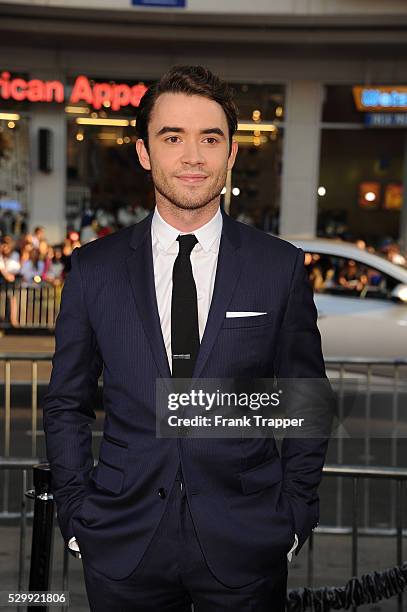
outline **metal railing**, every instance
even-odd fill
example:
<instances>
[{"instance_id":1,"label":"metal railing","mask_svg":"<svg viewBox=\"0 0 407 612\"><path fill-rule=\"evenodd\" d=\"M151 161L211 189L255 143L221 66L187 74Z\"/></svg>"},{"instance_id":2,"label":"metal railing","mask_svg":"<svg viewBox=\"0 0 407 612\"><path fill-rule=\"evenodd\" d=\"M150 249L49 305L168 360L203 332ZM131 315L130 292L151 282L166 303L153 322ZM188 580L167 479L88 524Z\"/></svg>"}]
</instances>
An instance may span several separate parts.
<instances>
[{"instance_id":1,"label":"metal railing","mask_svg":"<svg viewBox=\"0 0 407 612\"><path fill-rule=\"evenodd\" d=\"M61 299L62 286L55 287L43 285L36 287L21 287L20 282L14 283L7 283L0 286L0 328L5 330L10 329L39 330L45 330L50 331L54 330L56 318L59 312Z\"/></svg>"},{"instance_id":2,"label":"metal railing","mask_svg":"<svg viewBox=\"0 0 407 612\"><path fill-rule=\"evenodd\" d=\"M330 477L334 477L337 483L335 520L331 526L318 527L316 533L345 534L352 535L352 572L354 576L358 568L358 539L360 535L368 535L397 536L397 563L402 561L402 531L401 527L402 485L407 478L406 472L396 467L398 456L398 441L395 435L390 441L392 466L378 468L369 466L371 445L370 439L364 439L364 465L343 466L345 456L343 439L338 438L335 458L337 465L327 465L324 469L323 483ZM37 462L38 437L44 433L38 427L38 366L40 362L51 362L53 353L26 353L22 354L0 353L0 359L3 363L2 380L4 387L4 406L1 410L4 422L3 451L4 459L0 461L0 466L3 470L2 507L0 519L21 519L24 513L24 520L31 517L22 503L21 512L9 512L9 470L23 469L23 491L27 486L27 469ZM364 417L368 422L372 417L372 396L379 380L391 394L391 420L396 428L403 406L400 393L405 392L403 384L407 377L407 359L382 359L346 358L337 357L325 359L330 379L339 385L339 411L344 410L345 395L341 393L341 385L349 374L356 375L365 392L364 403ZM27 406L30 411L31 430L30 435L31 459L12 459L11 436L13 413L11 404L13 379L12 374L12 363L30 362L30 380L26 383L30 386L31 406ZM395 489L389 500L391 507L390 527L385 528L370 527L370 483L378 478L393 483ZM364 495L362 513L352 513L352 526L344 524L343 510L345 501L343 483L348 478L352 478L352 488L353 504L358 503L362 486ZM309 544L308 582L312 586L313 578L313 540L311 536ZM98 436L101 432L93 432L94 436ZM362 524L354 527L361 520ZM20 555L19 564L23 562ZM64 581L68 580L65 573Z\"/></svg>"},{"instance_id":3,"label":"metal railing","mask_svg":"<svg viewBox=\"0 0 407 612\"><path fill-rule=\"evenodd\" d=\"M358 554L359 534L368 535L374 535L373 529L359 529L359 504L360 480L374 480L381 479L394 481L396 485L396 526L394 530L386 530L382 535L396 535L396 549L395 562L397 566L401 566L403 562L403 509L404 503L403 496L407 475L407 469L402 468L371 467L351 465L343 465L337 466L325 465L323 471L323 477L350 478L352 482L352 525L340 528L329 526L318 526L314 533L342 535L351 534L352 538L351 555L351 567L352 577L356 577L359 571ZM314 534L310 535L307 558L307 581L309 586L313 585L314 562L313 545ZM398 612L403 612L403 594L399 594L397 604Z\"/></svg>"},{"instance_id":4,"label":"metal railing","mask_svg":"<svg viewBox=\"0 0 407 612\"><path fill-rule=\"evenodd\" d=\"M359 518L359 503L360 481L364 479L382 479L395 481L397 489L397 521L394 533L386 535L395 535L396 541L395 564L400 567L403 562L403 512L404 502L403 497L405 485L407 478L407 469L384 468L349 465L336 466L326 465L323 472L323 478L338 477L343 477L352 479L352 524L338 531L337 527L319 526L309 538L307 556L307 586L312 588L314 580L314 536L320 534L334 534L351 535L352 539L350 565L351 577L357 577L360 569L358 552L359 540L360 535L369 535L366 531L360 530L358 522ZM19 541L18 566L18 591L24 590L25 572L25 553L27 545L27 520L33 516L33 512L27 512L27 497L35 499L35 490L27 490L28 484L28 471L38 462L34 459L24 460L16 458L0 458L0 470L22 470L23 474L21 493L21 511L19 515L20 536ZM69 554L60 538L64 556L62 575L62 590L67 591L69 587ZM397 606L398 612L403 612L403 596L401 592L397 598ZM52 539L52 534L45 534L45 545L51 550L49 543ZM51 577L41 575L40 578L48 583ZM52 496L48 495L45 503L53 503ZM30 582L33 572L33 567L30 569ZM377 567L378 572L385 568ZM52 530L52 521L49 522ZM358 607L353 607L354 612Z\"/></svg>"},{"instance_id":5,"label":"metal railing","mask_svg":"<svg viewBox=\"0 0 407 612\"><path fill-rule=\"evenodd\" d=\"M397 467L399 460L400 443L407 443L407 438L400 438L397 434L402 414L402 394L407 394L407 359L352 357L354 358L334 357L328 357L325 361L330 381L336 385L338 404L338 418L341 423L346 411L346 389L350 375L354 378L363 397L363 416L366 434L363 438L362 460L365 467L372 464L372 441L375 437L370 428L374 422L373 411L375 394L387 394L389 401L389 412L388 417L391 424L389 435L389 462L391 467ZM363 521L365 526L369 527L371 514L370 491L370 480L365 480L363 487ZM336 523L339 527L343 522L343 502L344 498L343 481L340 477L337 482L336 495ZM336 442L336 453L335 462L341 466L346 460L346 438L339 436ZM391 514L390 522L394 525L396 518L396 495L391 494L390 498Z\"/></svg>"},{"instance_id":6,"label":"metal railing","mask_svg":"<svg viewBox=\"0 0 407 612\"><path fill-rule=\"evenodd\" d=\"M391 397L391 411L390 417L395 432L401 412L401 393L407 391L407 360L351 358L333 357L325 359L330 376L338 388L339 409L339 418L345 412L345 396L344 392L346 378L349 374L357 375L359 387L364 393L364 410L363 417L367 424L371 418L373 390L378 380L385 385ZM42 427L38 428L39 407L38 402L38 367L41 362L51 362L53 353L0 353L0 386L4 384L4 409L0 413L4 422L3 443L0 447L0 453L7 457L16 453L11 447L11 434L13 418L13 410L11 404L13 380L13 368L21 367L22 362L28 362L30 370L29 379L24 382L29 388L31 406L27 406L30 411L31 428L29 433L30 453L32 457L38 456L38 437L43 435ZM336 516L335 523L340 527L343 523L343 503L344 499L343 482L339 479L336 486ZM340 465L346 461L346 440L339 438L331 442L335 447L335 457L329 461ZM370 499L369 480L364 485L364 500L363 521L366 528L370 524ZM400 442L394 434L389 441L391 466L396 468ZM371 465L371 438L367 435L363 440L363 457L361 462L366 466ZM3 485L2 504L5 511L8 504L8 481L6 476ZM395 496L392 496L391 524L395 522L396 516ZM360 463L359 459L352 459L351 463ZM49 382L42 380L43 385ZM98 386L102 386L101 379Z\"/></svg>"}]
</instances>

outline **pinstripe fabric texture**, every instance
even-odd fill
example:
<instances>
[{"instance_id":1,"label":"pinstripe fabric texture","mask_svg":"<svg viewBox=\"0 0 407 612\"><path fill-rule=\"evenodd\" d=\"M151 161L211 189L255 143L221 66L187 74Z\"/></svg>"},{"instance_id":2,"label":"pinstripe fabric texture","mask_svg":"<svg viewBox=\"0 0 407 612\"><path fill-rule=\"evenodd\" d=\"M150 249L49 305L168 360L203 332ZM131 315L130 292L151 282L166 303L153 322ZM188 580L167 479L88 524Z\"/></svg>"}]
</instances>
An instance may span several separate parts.
<instances>
[{"instance_id":1,"label":"pinstripe fabric texture","mask_svg":"<svg viewBox=\"0 0 407 612\"><path fill-rule=\"evenodd\" d=\"M75 249L72 256L72 268L63 290L61 308L56 325L56 348L51 379L44 402L44 428L61 533L67 543L74 534L88 563L107 577L118 580L130 575L138 565L162 517L178 469L181 463L190 509L205 558L212 572L227 586L241 586L283 564L297 532L299 540L298 553L319 518L318 491L328 440L284 440L281 457L273 439L160 439L155 436L155 378L171 377L160 325L155 294L151 242L151 214L140 223ZM304 268L302 251L286 242L239 223L223 213L223 227L213 297L194 372L195 378L260 377L326 377L311 288ZM104 433L97 467L93 469L90 425L95 417L94 404L98 378L103 370ZM266 312L256 317L226 318L226 311Z\"/></svg>"}]
</instances>

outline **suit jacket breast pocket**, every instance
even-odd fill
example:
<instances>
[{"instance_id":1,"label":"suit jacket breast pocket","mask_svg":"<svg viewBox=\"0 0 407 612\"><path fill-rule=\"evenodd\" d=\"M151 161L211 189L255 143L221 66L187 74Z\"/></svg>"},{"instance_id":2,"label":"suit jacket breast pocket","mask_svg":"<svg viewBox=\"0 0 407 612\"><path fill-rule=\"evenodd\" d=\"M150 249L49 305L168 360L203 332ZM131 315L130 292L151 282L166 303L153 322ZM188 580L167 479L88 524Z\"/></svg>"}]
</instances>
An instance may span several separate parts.
<instances>
[{"instance_id":1,"label":"suit jacket breast pocket","mask_svg":"<svg viewBox=\"0 0 407 612\"><path fill-rule=\"evenodd\" d=\"M225 317L222 325L222 329L244 329L253 330L256 328L267 326L272 324L273 322L272 312L268 312L265 314L261 314L253 316L249 316Z\"/></svg>"}]
</instances>

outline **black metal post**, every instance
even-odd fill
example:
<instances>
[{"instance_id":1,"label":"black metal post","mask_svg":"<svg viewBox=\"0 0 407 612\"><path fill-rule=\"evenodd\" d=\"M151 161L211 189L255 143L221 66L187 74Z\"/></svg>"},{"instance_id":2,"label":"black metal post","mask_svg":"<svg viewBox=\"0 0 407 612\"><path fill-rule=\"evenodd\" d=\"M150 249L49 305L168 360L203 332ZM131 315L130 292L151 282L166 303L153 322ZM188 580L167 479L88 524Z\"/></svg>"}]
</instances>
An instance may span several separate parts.
<instances>
[{"instance_id":1,"label":"black metal post","mask_svg":"<svg viewBox=\"0 0 407 612\"><path fill-rule=\"evenodd\" d=\"M352 577L357 577L358 569L358 504L359 500L358 495L358 489L359 481L357 477L353 477L352 482L353 485L352 496L353 513L352 520ZM357 606L352 606L352 611L355 612L357 611Z\"/></svg>"},{"instance_id":2,"label":"black metal post","mask_svg":"<svg viewBox=\"0 0 407 612\"><path fill-rule=\"evenodd\" d=\"M32 538L31 559L29 583L29 591L48 591L50 583L50 571L52 558L53 538L54 503L51 491L51 471L48 463L44 463L33 466L33 476L35 496ZM27 612L46 612L48 606L27 606Z\"/></svg>"}]
</instances>

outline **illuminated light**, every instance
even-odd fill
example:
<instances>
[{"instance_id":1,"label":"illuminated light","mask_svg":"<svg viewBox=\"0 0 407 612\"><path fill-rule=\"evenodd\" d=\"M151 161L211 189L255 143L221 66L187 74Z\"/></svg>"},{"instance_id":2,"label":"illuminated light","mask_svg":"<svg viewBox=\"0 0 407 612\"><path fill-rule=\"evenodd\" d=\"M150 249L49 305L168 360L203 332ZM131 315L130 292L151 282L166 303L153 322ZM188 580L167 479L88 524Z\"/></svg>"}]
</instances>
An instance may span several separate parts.
<instances>
[{"instance_id":1,"label":"illuminated light","mask_svg":"<svg viewBox=\"0 0 407 612\"><path fill-rule=\"evenodd\" d=\"M130 121L130 126L135 127L137 122L136 121L135 119L134 119Z\"/></svg>"},{"instance_id":2,"label":"illuminated light","mask_svg":"<svg viewBox=\"0 0 407 612\"><path fill-rule=\"evenodd\" d=\"M85 103L97 110L103 107L116 111L126 106L138 107L141 99L147 89L144 83L140 82L134 85L129 85L125 83L97 83L80 74L75 80L67 103L73 104ZM20 77L12 78L10 72L4 70L0 75L0 99L7 100L54 103L64 103L66 94L64 83L56 80L48 81L37 79L26 80Z\"/></svg>"},{"instance_id":3,"label":"illuminated light","mask_svg":"<svg viewBox=\"0 0 407 612\"><path fill-rule=\"evenodd\" d=\"M15 113L0 113L0 120L17 121L20 119L20 115Z\"/></svg>"},{"instance_id":4,"label":"illuminated light","mask_svg":"<svg viewBox=\"0 0 407 612\"><path fill-rule=\"evenodd\" d=\"M266 136L262 135L258 137L250 135L236 135L233 139L240 144L248 144L252 145L255 144L255 139L258 144L256 146L259 144L264 144L268 142L268 140Z\"/></svg>"},{"instance_id":5,"label":"illuminated light","mask_svg":"<svg viewBox=\"0 0 407 612\"><path fill-rule=\"evenodd\" d=\"M63 84L59 81L43 81L39 79L32 79L28 81L20 77L12 78L9 72L5 71L0 74L0 97L6 100L11 99L17 101L23 101L27 100L31 102L63 102L65 97Z\"/></svg>"},{"instance_id":6,"label":"illuminated light","mask_svg":"<svg viewBox=\"0 0 407 612\"><path fill-rule=\"evenodd\" d=\"M222 192L221 190L221 195L225 195L227 191L226 187L223 187Z\"/></svg>"},{"instance_id":7,"label":"illuminated light","mask_svg":"<svg viewBox=\"0 0 407 612\"><path fill-rule=\"evenodd\" d=\"M262 122L260 123L253 123L246 122L242 123L238 123L238 131L249 131L260 130L266 132L273 132L277 129L275 125L271 123Z\"/></svg>"},{"instance_id":8,"label":"illuminated light","mask_svg":"<svg viewBox=\"0 0 407 612\"><path fill-rule=\"evenodd\" d=\"M131 138L127 136L125 136L124 139L124 143L127 144L131 142Z\"/></svg>"},{"instance_id":9,"label":"illuminated light","mask_svg":"<svg viewBox=\"0 0 407 612\"><path fill-rule=\"evenodd\" d=\"M255 121L259 121L261 118L261 111L259 110L254 110L252 114L252 120Z\"/></svg>"},{"instance_id":10,"label":"illuminated light","mask_svg":"<svg viewBox=\"0 0 407 612\"><path fill-rule=\"evenodd\" d=\"M11 129L15 128L16 125L14 121L9 121L8 123L8 127Z\"/></svg>"},{"instance_id":11,"label":"illuminated light","mask_svg":"<svg viewBox=\"0 0 407 612\"><path fill-rule=\"evenodd\" d=\"M122 145L124 141L123 142L123 138L119 137L120 138L117 138L116 142L118 143L116 144Z\"/></svg>"},{"instance_id":12,"label":"illuminated light","mask_svg":"<svg viewBox=\"0 0 407 612\"><path fill-rule=\"evenodd\" d=\"M117 137L116 133L114 132L102 132L97 135L97 137L98 139L103 140L112 140L116 141Z\"/></svg>"},{"instance_id":13,"label":"illuminated light","mask_svg":"<svg viewBox=\"0 0 407 612\"><path fill-rule=\"evenodd\" d=\"M369 87L355 86L353 89L353 95L356 106L359 111L369 111L374 110L378 111L382 110L387 111L407 111L407 86L385 86Z\"/></svg>"},{"instance_id":14,"label":"illuminated light","mask_svg":"<svg viewBox=\"0 0 407 612\"><path fill-rule=\"evenodd\" d=\"M318 189L318 195L321 196L325 196L326 194L326 188L324 186L320 186Z\"/></svg>"},{"instance_id":15,"label":"illuminated light","mask_svg":"<svg viewBox=\"0 0 407 612\"><path fill-rule=\"evenodd\" d=\"M65 106L65 111L66 113L79 114L87 114L89 113L89 109L88 107L70 106Z\"/></svg>"},{"instance_id":16,"label":"illuminated light","mask_svg":"<svg viewBox=\"0 0 407 612\"><path fill-rule=\"evenodd\" d=\"M39 283L41 283L41 276L37 275L36 274L33 278L34 282Z\"/></svg>"},{"instance_id":17,"label":"illuminated light","mask_svg":"<svg viewBox=\"0 0 407 612\"><path fill-rule=\"evenodd\" d=\"M370 191L365 194L365 197L366 201L370 202L374 202L376 199L376 194L374 192Z\"/></svg>"},{"instance_id":18,"label":"illuminated light","mask_svg":"<svg viewBox=\"0 0 407 612\"><path fill-rule=\"evenodd\" d=\"M129 125L129 120L121 119L113 119L91 118L77 118L76 123L80 125L93 125L116 126L121 126L125 127Z\"/></svg>"},{"instance_id":19,"label":"illuminated light","mask_svg":"<svg viewBox=\"0 0 407 612\"><path fill-rule=\"evenodd\" d=\"M77 103L83 101L92 106L96 109L100 109L105 102L109 102L110 106L113 111L119 110L123 107L131 105L138 107L142 97L147 90L147 87L141 83L131 86L124 84L96 83L92 84L86 76L80 75L77 78L73 87L71 97L71 103Z\"/></svg>"},{"instance_id":20,"label":"illuminated light","mask_svg":"<svg viewBox=\"0 0 407 612\"><path fill-rule=\"evenodd\" d=\"M85 140L84 139L84 137L83 133L77 133L76 136L76 140L81 141Z\"/></svg>"},{"instance_id":21,"label":"illuminated light","mask_svg":"<svg viewBox=\"0 0 407 612\"><path fill-rule=\"evenodd\" d=\"M258 137L261 136L261 131L257 130L254 131L254 136Z\"/></svg>"},{"instance_id":22,"label":"illuminated light","mask_svg":"<svg viewBox=\"0 0 407 612\"><path fill-rule=\"evenodd\" d=\"M238 196L240 193L240 189L238 187L234 187L232 190L232 194L235 196Z\"/></svg>"},{"instance_id":23,"label":"illuminated light","mask_svg":"<svg viewBox=\"0 0 407 612\"><path fill-rule=\"evenodd\" d=\"M282 117L284 110L283 112L283 108L282 106L278 106L277 108L276 106L275 113L276 117Z\"/></svg>"},{"instance_id":24,"label":"illuminated light","mask_svg":"<svg viewBox=\"0 0 407 612\"><path fill-rule=\"evenodd\" d=\"M407 302L407 287L403 287L398 292L397 296L401 301L406 302Z\"/></svg>"}]
</instances>

